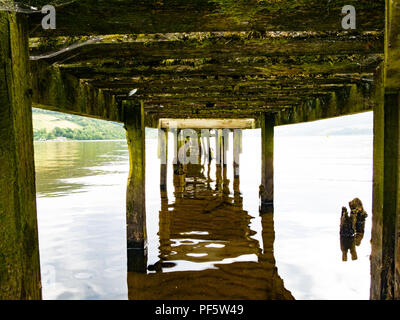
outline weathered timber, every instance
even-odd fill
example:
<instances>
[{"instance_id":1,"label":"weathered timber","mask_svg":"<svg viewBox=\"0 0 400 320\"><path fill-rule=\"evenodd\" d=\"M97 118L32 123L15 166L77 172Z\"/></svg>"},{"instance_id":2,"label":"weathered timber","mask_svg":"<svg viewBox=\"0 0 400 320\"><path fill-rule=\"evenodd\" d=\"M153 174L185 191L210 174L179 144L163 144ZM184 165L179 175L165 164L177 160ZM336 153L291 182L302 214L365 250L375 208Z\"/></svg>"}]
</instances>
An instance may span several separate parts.
<instances>
[{"instance_id":1,"label":"weathered timber","mask_svg":"<svg viewBox=\"0 0 400 320\"><path fill-rule=\"evenodd\" d=\"M242 129L251 129L255 128L255 123L254 119L181 119L173 118L171 119L160 119L159 124L160 128L164 128L197 129L210 129L208 128L217 129L235 129L233 128Z\"/></svg>"},{"instance_id":2,"label":"weathered timber","mask_svg":"<svg viewBox=\"0 0 400 320\"><path fill-rule=\"evenodd\" d=\"M238 188L239 178L240 168L239 170L240 162L240 155L242 151L242 131L239 129L234 129L233 132L233 174L234 178L237 183L236 187Z\"/></svg>"},{"instance_id":3,"label":"weathered timber","mask_svg":"<svg viewBox=\"0 0 400 320\"><path fill-rule=\"evenodd\" d=\"M207 87L210 91L217 90L224 91L244 90L252 88L263 88L267 90L289 90L295 88L312 88L319 89L329 87L338 87L351 84L365 83L369 83L373 82L373 73L365 74L343 74L315 77L310 76L286 77L280 77L277 79L270 79L266 77L248 76L225 76L185 77L176 77L172 76L164 79L156 79L145 77L111 77L107 79L105 74L103 79L86 80L84 81L97 88L107 90L116 94L121 94L126 93L127 88L137 88L139 92L148 92L152 93L164 90L175 90L179 93L182 90L188 90Z\"/></svg>"},{"instance_id":4,"label":"weathered timber","mask_svg":"<svg viewBox=\"0 0 400 320\"><path fill-rule=\"evenodd\" d=\"M247 34L238 33L218 34L212 33L192 38L188 35L182 35L182 39L175 39L133 40L124 35L119 38L115 36L109 38L105 37L86 41L69 47L59 48L55 51L50 51L39 42L35 47L31 48L31 60L44 60L49 63L63 63L67 64L80 63L100 63L104 61L127 62L139 64L154 63L159 63L168 59L166 62L173 63L175 59L231 59L243 57L254 57L261 56L265 58L271 57L343 55L352 54L376 54L384 52L384 32L352 35L348 33L308 33L291 33L285 34L267 33L253 39ZM68 42L72 41L67 38Z\"/></svg>"},{"instance_id":5,"label":"weathered timber","mask_svg":"<svg viewBox=\"0 0 400 320\"><path fill-rule=\"evenodd\" d=\"M399 75L400 71L399 39L400 29L399 19L400 15L400 1L396 0L392 1L387 0L386 5L386 28L385 51L385 62L383 66L383 77L380 81L380 99L374 109L374 155L373 178L373 213L371 271L371 288L370 295L371 299L400 299L400 247L399 234L400 229L399 200L399 168L400 160L399 156L400 122L400 79Z\"/></svg>"},{"instance_id":6,"label":"weathered timber","mask_svg":"<svg viewBox=\"0 0 400 320\"><path fill-rule=\"evenodd\" d=\"M400 67L400 0L393 0L389 1L387 0L386 18L385 61L385 86L386 90L397 91L400 87L400 77L399 73Z\"/></svg>"},{"instance_id":7,"label":"weathered timber","mask_svg":"<svg viewBox=\"0 0 400 320\"><path fill-rule=\"evenodd\" d=\"M142 99L151 98L173 97L179 99L183 97L187 98L206 97L213 97L217 96L238 98L246 96L251 96L263 98L268 96L272 97L281 95L286 97L295 96L299 97L329 93L329 92L336 91L344 87L346 85L312 86L302 86L300 83L298 87L269 86L258 85L253 86L243 83L237 82L237 85L227 86L201 87L197 86L189 87L172 87L158 88L154 87L138 89L135 97ZM121 97L126 96L127 88L123 89L114 89L106 90L110 93Z\"/></svg>"},{"instance_id":8,"label":"weathered timber","mask_svg":"<svg viewBox=\"0 0 400 320\"><path fill-rule=\"evenodd\" d=\"M379 292L374 292L373 297L380 299L399 299L398 285L396 285L398 274L396 268L398 264L397 258L398 244L398 227L399 211L398 207L399 203L398 199L399 189L399 161L400 115L399 110L400 98L399 94L385 93L384 102L384 110L383 149L383 201L382 216L380 218L382 234L378 235L373 235L381 237L381 246L380 250L381 258L381 266L373 266L373 270L380 273L379 277L380 287L376 288ZM374 220L379 219L376 215ZM374 215L379 213L375 211Z\"/></svg>"},{"instance_id":9,"label":"weathered timber","mask_svg":"<svg viewBox=\"0 0 400 320\"><path fill-rule=\"evenodd\" d=\"M106 63L102 64L99 62L92 64L61 64L60 68L64 71L74 75L82 79L89 79L100 77L107 80L112 77L152 77L155 79L174 77L195 77L226 76L235 76L239 78L245 76L255 76L272 78L279 77L290 76L294 78L303 75L322 75L327 76L336 74L357 73L373 73L382 60L381 55L371 55L369 56L357 56L352 59L335 59L331 62L329 59L318 61L307 62L307 60L287 60L287 62L280 61L262 60L252 63L248 61L232 60L228 61L210 60L206 60L202 63L196 65L183 63L173 64L138 65L134 64L128 65L124 64Z\"/></svg>"},{"instance_id":10,"label":"weathered timber","mask_svg":"<svg viewBox=\"0 0 400 320\"><path fill-rule=\"evenodd\" d=\"M71 113L105 120L116 121L121 121L121 116L120 111L114 97L109 93L102 90L81 82L78 78L70 75L61 73L58 67L53 65L51 66L44 62L32 62L31 66L33 97L33 103L42 108L67 113Z\"/></svg>"},{"instance_id":11,"label":"weathered timber","mask_svg":"<svg viewBox=\"0 0 400 320\"><path fill-rule=\"evenodd\" d=\"M162 191L166 191L167 185L167 175L168 153L168 129L165 129L161 127L159 130L158 142L159 144L159 156L161 164L160 169L160 190Z\"/></svg>"},{"instance_id":12,"label":"weathered timber","mask_svg":"<svg viewBox=\"0 0 400 320\"><path fill-rule=\"evenodd\" d=\"M32 120L29 77L27 77L29 70L27 28L25 19L14 13L0 12L0 235L0 300L15 299L41 299L41 288L38 235L36 211L36 198ZM6 3L13 4L13 0Z\"/></svg>"},{"instance_id":13,"label":"weathered timber","mask_svg":"<svg viewBox=\"0 0 400 320\"><path fill-rule=\"evenodd\" d=\"M260 195L261 205L261 212L265 211L264 207L272 207L274 198L274 137L275 113L263 113L260 118L261 132L261 161L262 165L261 176Z\"/></svg>"},{"instance_id":14,"label":"weathered timber","mask_svg":"<svg viewBox=\"0 0 400 320\"><path fill-rule=\"evenodd\" d=\"M371 257L370 255L371 267L371 276L370 299L377 300L381 299L382 286L385 285L381 280L382 270L382 248L383 222L384 188L384 154L385 138L384 130L385 126L384 111L384 94L385 90L383 82L384 82L384 64L377 70L376 84L378 89L377 94L378 99L373 109L374 113L374 126L373 151L373 187L372 216Z\"/></svg>"},{"instance_id":15,"label":"weathered timber","mask_svg":"<svg viewBox=\"0 0 400 320\"><path fill-rule=\"evenodd\" d=\"M145 249L147 245L146 228L145 190L145 138L144 115L143 105L141 102L125 101L122 106L123 108L123 117L127 134L127 140L129 152L129 157L130 167L128 181L126 198L127 232L127 249Z\"/></svg>"},{"instance_id":16,"label":"weathered timber","mask_svg":"<svg viewBox=\"0 0 400 320\"><path fill-rule=\"evenodd\" d=\"M300 105L280 111L276 114L276 126L282 125L299 123L325 119L362 112L371 111L379 100L379 96L377 96L376 91L379 87L372 85L354 85L350 86L344 87L329 95L319 97L315 99L311 99Z\"/></svg>"},{"instance_id":17,"label":"weathered timber","mask_svg":"<svg viewBox=\"0 0 400 320\"><path fill-rule=\"evenodd\" d=\"M354 5L357 9L357 30L382 30L384 26L384 12L385 4L383 0L304 0L282 1L266 1L262 2L254 0L249 1L241 0L236 1L233 7L230 1L216 0L169 0L160 2L143 0L139 1L121 0L83 0L79 1L69 1L56 7L57 11L57 28L53 30L42 30L41 25L41 20L43 16L39 13L30 15L30 36L45 36L68 35L154 33L183 32L216 31L270 30L279 31L290 31L311 30L324 31L328 30L342 31L342 8L346 5ZM47 0L29 0L22 3L29 4L39 7L52 2Z\"/></svg>"}]
</instances>

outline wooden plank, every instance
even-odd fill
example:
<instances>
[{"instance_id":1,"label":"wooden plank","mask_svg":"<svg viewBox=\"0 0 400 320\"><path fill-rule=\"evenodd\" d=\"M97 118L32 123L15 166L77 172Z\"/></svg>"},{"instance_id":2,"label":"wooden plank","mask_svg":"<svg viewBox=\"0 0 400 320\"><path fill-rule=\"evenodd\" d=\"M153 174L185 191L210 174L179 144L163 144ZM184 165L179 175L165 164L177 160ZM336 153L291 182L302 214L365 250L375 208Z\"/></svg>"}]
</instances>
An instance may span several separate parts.
<instances>
[{"instance_id":1,"label":"wooden plank","mask_svg":"<svg viewBox=\"0 0 400 320\"><path fill-rule=\"evenodd\" d=\"M167 59L192 59L221 58L226 57L232 58L258 56L267 57L317 55L375 54L384 52L384 32L369 32L352 35L347 32L337 33L314 33L310 32L298 33L293 32L282 34L274 32L269 32L255 37L248 33L212 33L181 36L176 39L173 34L170 40L166 34L165 39L131 39L126 36L105 36L69 46L62 47L63 40L71 43L72 39L56 40L61 43L54 49L46 49L47 39L44 44L36 42L36 47L31 47L31 60L45 60L49 63L61 62L65 61L69 64L80 62L92 62L99 63L113 59L120 64L122 61L149 62L153 63L158 60Z\"/></svg>"},{"instance_id":2,"label":"wooden plank","mask_svg":"<svg viewBox=\"0 0 400 320\"><path fill-rule=\"evenodd\" d=\"M238 0L234 2L234 7L230 1L216 0L176 0L154 1L142 0L138 1L124 0L82 0L78 1L68 1L57 6L57 26L55 30L43 30L41 26L42 14L30 14L30 36L80 35L99 34L129 34L183 32L216 31L271 30L280 31L308 31L312 30L323 31L342 31L342 8L346 5L354 5L357 11L357 31L374 30L384 30L384 0L302 0L276 1ZM36 0L32 3L39 8L49 2L45 0Z\"/></svg>"},{"instance_id":3,"label":"wooden plank","mask_svg":"<svg viewBox=\"0 0 400 320\"><path fill-rule=\"evenodd\" d=\"M187 129L203 129L207 128L220 129L251 129L255 128L255 123L254 119L159 119L159 127L168 129L172 128Z\"/></svg>"}]
</instances>

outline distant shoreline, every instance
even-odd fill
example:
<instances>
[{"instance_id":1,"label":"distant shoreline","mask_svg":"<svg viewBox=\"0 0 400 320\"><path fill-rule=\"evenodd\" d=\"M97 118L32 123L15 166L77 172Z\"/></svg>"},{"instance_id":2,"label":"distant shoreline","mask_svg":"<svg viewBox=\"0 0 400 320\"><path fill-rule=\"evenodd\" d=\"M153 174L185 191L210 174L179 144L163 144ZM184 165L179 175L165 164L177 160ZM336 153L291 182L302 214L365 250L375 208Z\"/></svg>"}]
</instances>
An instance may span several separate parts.
<instances>
[{"instance_id":1,"label":"distant shoreline","mask_svg":"<svg viewBox=\"0 0 400 320\"><path fill-rule=\"evenodd\" d=\"M113 139L95 140L79 140L67 139L63 140L59 139L53 139L49 140L34 140L35 144L37 142L107 142L116 141L114 142L125 141L126 143L126 139Z\"/></svg>"}]
</instances>

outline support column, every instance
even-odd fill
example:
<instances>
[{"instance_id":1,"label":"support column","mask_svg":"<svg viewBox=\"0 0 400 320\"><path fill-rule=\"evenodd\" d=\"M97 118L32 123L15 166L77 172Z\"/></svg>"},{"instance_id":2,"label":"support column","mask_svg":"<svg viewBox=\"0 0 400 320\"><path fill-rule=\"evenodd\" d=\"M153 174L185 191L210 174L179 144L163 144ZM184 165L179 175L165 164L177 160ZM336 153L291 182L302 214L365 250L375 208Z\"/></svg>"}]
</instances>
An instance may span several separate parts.
<instances>
[{"instance_id":1,"label":"support column","mask_svg":"<svg viewBox=\"0 0 400 320\"><path fill-rule=\"evenodd\" d=\"M222 162L221 145L221 142L222 130L216 129L215 130L215 137L216 161L216 165L218 166L216 167L221 166Z\"/></svg>"},{"instance_id":2,"label":"support column","mask_svg":"<svg viewBox=\"0 0 400 320\"><path fill-rule=\"evenodd\" d=\"M400 249L399 245L400 227L399 219L400 215L400 185L399 181L400 151L399 145L400 141L400 69L399 65L400 57L400 0L386 0L385 64L376 78L377 96L377 102L374 108L374 137L373 182L373 198L371 272L371 299L400 299Z\"/></svg>"},{"instance_id":3,"label":"support column","mask_svg":"<svg viewBox=\"0 0 400 320\"><path fill-rule=\"evenodd\" d=\"M262 115L261 124L261 129L262 133L261 138L261 146L262 144L261 157L262 164L261 181L260 189L261 207L263 212L265 207L273 207L274 191L274 169L273 165L274 159L274 127L275 115L271 113L266 113Z\"/></svg>"},{"instance_id":4,"label":"support column","mask_svg":"<svg viewBox=\"0 0 400 320\"><path fill-rule=\"evenodd\" d=\"M399 152L400 134L399 130L400 126L400 91L396 93L391 93L385 92L384 99L383 110L377 107L374 115L375 119L374 124L374 158L373 215L371 270L372 279L371 284L371 299L396 299L400 298L400 294L398 284L399 279L398 230L399 208L400 203L399 198L399 171L400 157Z\"/></svg>"},{"instance_id":5,"label":"support column","mask_svg":"<svg viewBox=\"0 0 400 320\"><path fill-rule=\"evenodd\" d=\"M174 128L175 129L171 129L171 131L173 135L173 142L174 150L173 148L174 153L173 164L173 171L176 172L177 172L178 168L178 133L178 129Z\"/></svg>"},{"instance_id":6,"label":"support column","mask_svg":"<svg viewBox=\"0 0 400 320\"><path fill-rule=\"evenodd\" d=\"M242 199L240 191L240 171L239 167L240 159L240 154L242 151L242 130L240 129L234 129L233 134L233 175L234 179L233 181L234 199L235 205L242 206Z\"/></svg>"},{"instance_id":7,"label":"support column","mask_svg":"<svg viewBox=\"0 0 400 320\"><path fill-rule=\"evenodd\" d=\"M159 157L161 162L160 169L160 190L163 192L167 190L167 174L168 152L168 130L166 129L159 129L159 134L158 138L159 144Z\"/></svg>"},{"instance_id":8,"label":"support column","mask_svg":"<svg viewBox=\"0 0 400 320\"><path fill-rule=\"evenodd\" d=\"M25 17L4 11L0 11L0 300L9 299L41 299L40 269L37 220L33 139L32 118L29 72L28 32ZM6 0L6 4L12 7L14 2Z\"/></svg>"},{"instance_id":9,"label":"support column","mask_svg":"<svg viewBox=\"0 0 400 320\"><path fill-rule=\"evenodd\" d=\"M147 245L146 228L145 193L145 138L144 115L143 104L135 101L124 101L124 116L125 128L127 132L127 140L129 151L130 169L129 173L126 199L127 203L127 249L145 249Z\"/></svg>"},{"instance_id":10,"label":"support column","mask_svg":"<svg viewBox=\"0 0 400 320\"><path fill-rule=\"evenodd\" d=\"M221 142L222 146L221 150L222 156L222 164L225 168L227 165L227 151L229 148L229 136L230 130L228 129L223 129L222 132Z\"/></svg>"},{"instance_id":11,"label":"support column","mask_svg":"<svg viewBox=\"0 0 400 320\"><path fill-rule=\"evenodd\" d=\"M242 130L238 129L234 129L233 134L233 164L234 174L234 178L239 178L239 169L240 155L242 151Z\"/></svg>"},{"instance_id":12,"label":"support column","mask_svg":"<svg viewBox=\"0 0 400 320\"><path fill-rule=\"evenodd\" d=\"M208 158L207 161L208 159L208 164L210 164L212 160L211 143L210 139L210 135L209 130L205 137L206 141L204 142L206 142L205 146L206 150L206 157Z\"/></svg>"}]
</instances>

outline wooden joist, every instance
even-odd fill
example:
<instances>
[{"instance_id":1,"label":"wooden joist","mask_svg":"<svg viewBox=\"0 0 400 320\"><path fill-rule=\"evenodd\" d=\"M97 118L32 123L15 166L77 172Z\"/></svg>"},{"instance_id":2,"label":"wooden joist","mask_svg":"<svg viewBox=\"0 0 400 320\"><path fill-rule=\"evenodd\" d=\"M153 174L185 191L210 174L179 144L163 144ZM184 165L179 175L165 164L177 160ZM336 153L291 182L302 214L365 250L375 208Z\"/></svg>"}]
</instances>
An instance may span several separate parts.
<instances>
[{"instance_id":1,"label":"wooden joist","mask_svg":"<svg viewBox=\"0 0 400 320\"><path fill-rule=\"evenodd\" d=\"M305 0L277 1L237 0L234 7L230 1L218 0L176 0L154 1L142 0L138 1L124 0L91 0L69 1L56 3L57 19L57 26L55 30L43 30L41 27L42 13L30 14L30 36L82 35L164 33L177 32L232 31L270 30L277 31L342 31L342 8L347 5L354 5L357 13L357 31L383 30L384 26L385 2L381 0ZM23 5L30 4L40 7L49 4L48 0L21 1Z\"/></svg>"}]
</instances>

